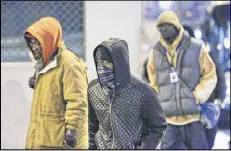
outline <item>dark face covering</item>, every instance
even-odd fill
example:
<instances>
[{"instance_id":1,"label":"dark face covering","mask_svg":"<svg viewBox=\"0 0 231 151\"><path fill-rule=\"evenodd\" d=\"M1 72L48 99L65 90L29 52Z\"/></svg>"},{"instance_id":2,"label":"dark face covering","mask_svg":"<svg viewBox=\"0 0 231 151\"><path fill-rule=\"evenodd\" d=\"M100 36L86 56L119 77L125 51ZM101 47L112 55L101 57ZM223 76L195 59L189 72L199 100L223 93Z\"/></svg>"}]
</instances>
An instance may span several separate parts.
<instances>
[{"instance_id":1,"label":"dark face covering","mask_svg":"<svg viewBox=\"0 0 231 151\"><path fill-rule=\"evenodd\" d=\"M114 85L115 77L115 76L113 64L111 60L111 58L108 52L103 49L104 48L99 48L99 50L101 49L102 51L97 51L96 53L96 57L97 71L100 83L102 84L103 89L105 92L107 96L107 102L110 103L113 101L114 93L115 83Z\"/></svg>"},{"instance_id":2,"label":"dark face covering","mask_svg":"<svg viewBox=\"0 0 231 151\"><path fill-rule=\"evenodd\" d=\"M175 27L171 24L164 23L162 24L161 24L157 27L161 35L168 43L172 43L175 39L179 33L179 31L175 28L177 27Z\"/></svg>"},{"instance_id":3,"label":"dark face covering","mask_svg":"<svg viewBox=\"0 0 231 151\"><path fill-rule=\"evenodd\" d=\"M104 50L104 53L100 51L97 51L96 54L97 70L99 78L100 83L104 86L105 86L111 90L114 89L115 85L114 84L115 76L113 66L113 64L109 55L107 51L106 53Z\"/></svg>"},{"instance_id":4,"label":"dark face covering","mask_svg":"<svg viewBox=\"0 0 231 151\"><path fill-rule=\"evenodd\" d=\"M36 71L39 72L45 67L45 64L43 60L42 48L40 42L34 38L29 37L25 36L25 39L29 48L30 48L32 53L34 57L37 61L36 66Z\"/></svg>"}]
</instances>

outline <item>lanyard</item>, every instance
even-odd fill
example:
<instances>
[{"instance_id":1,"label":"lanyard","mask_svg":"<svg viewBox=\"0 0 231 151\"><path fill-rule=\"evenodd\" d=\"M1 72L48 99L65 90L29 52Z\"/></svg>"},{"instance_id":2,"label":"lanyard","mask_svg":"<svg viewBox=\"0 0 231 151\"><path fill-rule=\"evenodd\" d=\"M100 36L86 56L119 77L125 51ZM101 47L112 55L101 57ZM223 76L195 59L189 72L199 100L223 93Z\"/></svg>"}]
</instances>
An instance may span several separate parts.
<instances>
[{"instance_id":1,"label":"lanyard","mask_svg":"<svg viewBox=\"0 0 231 151\"><path fill-rule=\"evenodd\" d=\"M167 60L169 64L172 68L173 70L174 66L174 58L177 52L178 51L181 44L181 42L180 42L177 47L176 50L172 56L171 54L165 47L164 51L171 57L171 62L169 62L169 60L167 56L166 55L167 59Z\"/></svg>"},{"instance_id":2,"label":"lanyard","mask_svg":"<svg viewBox=\"0 0 231 151\"><path fill-rule=\"evenodd\" d=\"M166 53L170 56L171 60L171 62L169 62L168 58L167 60L171 66L172 67L174 67L174 58L176 53L175 51L173 55L172 56L170 52L166 50Z\"/></svg>"}]
</instances>

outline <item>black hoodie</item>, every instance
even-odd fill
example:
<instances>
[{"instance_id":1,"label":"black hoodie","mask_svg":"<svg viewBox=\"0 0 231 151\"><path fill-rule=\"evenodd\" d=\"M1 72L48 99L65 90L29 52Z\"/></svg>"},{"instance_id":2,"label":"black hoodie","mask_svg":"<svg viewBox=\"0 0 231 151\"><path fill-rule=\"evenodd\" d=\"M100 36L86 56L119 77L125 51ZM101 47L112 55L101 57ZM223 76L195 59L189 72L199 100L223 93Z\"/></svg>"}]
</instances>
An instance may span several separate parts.
<instances>
[{"instance_id":1,"label":"black hoodie","mask_svg":"<svg viewBox=\"0 0 231 151\"><path fill-rule=\"evenodd\" d=\"M128 46L126 41L115 38L103 42L96 47L93 53L94 59L96 52L99 47L104 47L109 53L111 57L115 72L115 91L113 100L111 104L107 103L105 91L104 92L98 78L90 82L88 90L89 110L89 149L156 149L157 146L162 138L167 125L163 111L159 103L156 93L146 84L132 76L130 72Z\"/></svg>"}]
</instances>

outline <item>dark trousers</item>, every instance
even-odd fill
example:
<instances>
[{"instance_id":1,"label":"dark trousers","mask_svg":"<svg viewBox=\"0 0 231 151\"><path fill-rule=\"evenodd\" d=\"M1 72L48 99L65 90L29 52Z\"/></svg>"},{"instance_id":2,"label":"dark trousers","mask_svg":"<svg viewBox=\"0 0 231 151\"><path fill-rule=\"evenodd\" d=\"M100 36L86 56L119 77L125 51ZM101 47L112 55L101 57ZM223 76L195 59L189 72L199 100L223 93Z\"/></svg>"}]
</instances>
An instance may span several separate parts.
<instances>
[{"instance_id":1,"label":"dark trousers","mask_svg":"<svg viewBox=\"0 0 231 151\"><path fill-rule=\"evenodd\" d=\"M211 150L214 145L214 143L217 131L217 127L215 127L211 129L205 129L205 133L207 138L209 150L210 148Z\"/></svg>"},{"instance_id":2,"label":"dark trousers","mask_svg":"<svg viewBox=\"0 0 231 151\"><path fill-rule=\"evenodd\" d=\"M168 124L168 126L165 134L161 142L161 149L209 149L206 136L205 133L205 128L201 125L199 121L185 125L179 126Z\"/></svg>"}]
</instances>

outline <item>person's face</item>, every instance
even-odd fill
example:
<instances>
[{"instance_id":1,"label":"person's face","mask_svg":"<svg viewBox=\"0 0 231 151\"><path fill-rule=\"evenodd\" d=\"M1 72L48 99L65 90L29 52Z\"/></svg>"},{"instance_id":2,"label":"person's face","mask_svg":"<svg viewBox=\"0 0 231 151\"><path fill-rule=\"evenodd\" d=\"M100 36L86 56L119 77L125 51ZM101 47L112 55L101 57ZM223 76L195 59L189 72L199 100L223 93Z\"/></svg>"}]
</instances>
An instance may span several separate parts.
<instances>
[{"instance_id":1,"label":"person's face","mask_svg":"<svg viewBox=\"0 0 231 151\"><path fill-rule=\"evenodd\" d=\"M172 24L164 23L162 24L161 24L157 27L160 33L163 38L171 38L176 37L177 33L178 35L178 31Z\"/></svg>"},{"instance_id":2,"label":"person's face","mask_svg":"<svg viewBox=\"0 0 231 151\"><path fill-rule=\"evenodd\" d=\"M42 49L41 45L39 41L35 39L31 39L30 43L29 44L31 48L33 54L36 60L38 60L42 59Z\"/></svg>"},{"instance_id":3,"label":"person's face","mask_svg":"<svg viewBox=\"0 0 231 151\"><path fill-rule=\"evenodd\" d=\"M100 79L104 78L113 74L114 74L113 68L113 64L111 62L104 60L96 60L97 64L97 71Z\"/></svg>"},{"instance_id":4,"label":"person's face","mask_svg":"<svg viewBox=\"0 0 231 151\"><path fill-rule=\"evenodd\" d=\"M109 61L101 59L96 59L97 69L98 77L99 75L99 80L102 85L107 87L109 88L113 88L114 86L114 78L115 78L114 76L113 63Z\"/></svg>"}]
</instances>

